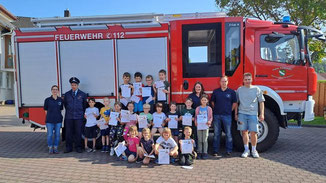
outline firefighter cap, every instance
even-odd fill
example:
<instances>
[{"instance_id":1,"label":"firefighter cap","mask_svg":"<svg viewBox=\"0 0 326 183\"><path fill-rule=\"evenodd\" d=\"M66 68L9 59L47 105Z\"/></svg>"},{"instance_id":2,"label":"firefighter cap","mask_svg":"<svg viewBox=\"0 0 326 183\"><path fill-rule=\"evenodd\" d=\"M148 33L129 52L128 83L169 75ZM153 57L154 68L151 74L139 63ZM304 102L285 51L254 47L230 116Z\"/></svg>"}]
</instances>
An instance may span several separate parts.
<instances>
[{"instance_id":1,"label":"firefighter cap","mask_svg":"<svg viewBox=\"0 0 326 183\"><path fill-rule=\"evenodd\" d=\"M69 81L71 84L74 83L79 84L80 83L79 79L75 77L71 77L69 80Z\"/></svg>"}]
</instances>

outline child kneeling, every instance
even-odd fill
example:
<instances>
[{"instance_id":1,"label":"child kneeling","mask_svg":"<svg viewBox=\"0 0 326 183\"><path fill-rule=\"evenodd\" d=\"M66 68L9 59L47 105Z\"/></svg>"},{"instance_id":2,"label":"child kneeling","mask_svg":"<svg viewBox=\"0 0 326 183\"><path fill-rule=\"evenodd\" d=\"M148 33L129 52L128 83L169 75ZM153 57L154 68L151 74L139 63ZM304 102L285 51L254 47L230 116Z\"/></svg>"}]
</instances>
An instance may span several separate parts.
<instances>
[{"instance_id":1,"label":"child kneeling","mask_svg":"<svg viewBox=\"0 0 326 183\"><path fill-rule=\"evenodd\" d=\"M162 135L156 140L155 149L155 154L158 155L159 155L159 149L169 149L169 155L172 156L171 161L171 163L174 163L176 158L178 157L178 146L177 144L171 136L171 131L169 128L165 127L163 130Z\"/></svg>"},{"instance_id":2,"label":"child kneeling","mask_svg":"<svg viewBox=\"0 0 326 183\"><path fill-rule=\"evenodd\" d=\"M126 137L126 144L127 148L123 154L123 159L128 159L128 162L135 162L137 160L139 153L140 155L141 148L139 146L139 138L137 137L138 133L137 128L136 126L131 126L129 129L129 135L130 136Z\"/></svg>"}]
</instances>

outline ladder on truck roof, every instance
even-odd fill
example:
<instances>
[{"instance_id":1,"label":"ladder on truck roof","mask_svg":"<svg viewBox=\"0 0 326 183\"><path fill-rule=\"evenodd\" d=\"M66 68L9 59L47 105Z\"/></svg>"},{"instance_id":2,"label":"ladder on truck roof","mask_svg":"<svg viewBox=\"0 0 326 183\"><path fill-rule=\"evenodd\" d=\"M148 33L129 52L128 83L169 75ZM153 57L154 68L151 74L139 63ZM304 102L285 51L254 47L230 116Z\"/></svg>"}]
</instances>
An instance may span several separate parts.
<instances>
[{"instance_id":1,"label":"ladder on truck roof","mask_svg":"<svg viewBox=\"0 0 326 183\"><path fill-rule=\"evenodd\" d=\"M205 13L196 13L174 14L157 14L153 13L145 14L137 14L115 15L88 16L64 17L42 18L34 18L31 20L36 26L40 28L44 27L63 26L94 26L98 25L117 24L131 25L132 24L142 24L145 26L148 24L154 24L165 23L174 20L194 19L201 18L211 18L224 17L227 15L222 12L209 12Z\"/></svg>"}]
</instances>

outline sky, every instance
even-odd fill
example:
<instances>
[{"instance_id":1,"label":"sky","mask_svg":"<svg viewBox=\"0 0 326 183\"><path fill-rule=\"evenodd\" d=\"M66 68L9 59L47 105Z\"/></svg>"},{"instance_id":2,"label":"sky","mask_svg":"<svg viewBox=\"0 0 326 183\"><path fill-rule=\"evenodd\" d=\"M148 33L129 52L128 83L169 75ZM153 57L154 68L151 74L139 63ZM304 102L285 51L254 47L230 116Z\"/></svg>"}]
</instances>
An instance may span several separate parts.
<instances>
[{"instance_id":1,"label":"sky","mask_svg":"<svg viewBox=\"0 0 326 183\"><path fill-rule=\"evenodd\" d=\"M60 16L62 17L65 9L69 9L72 16L80 16L103 15L129 14L140 13L160 13L169 14L184 13L207 12L214 12L219 11L214 0L0 0L0 3L15 16L22 16L39 18L42 17L51 17Z\"/></svg>"}]
</instances>

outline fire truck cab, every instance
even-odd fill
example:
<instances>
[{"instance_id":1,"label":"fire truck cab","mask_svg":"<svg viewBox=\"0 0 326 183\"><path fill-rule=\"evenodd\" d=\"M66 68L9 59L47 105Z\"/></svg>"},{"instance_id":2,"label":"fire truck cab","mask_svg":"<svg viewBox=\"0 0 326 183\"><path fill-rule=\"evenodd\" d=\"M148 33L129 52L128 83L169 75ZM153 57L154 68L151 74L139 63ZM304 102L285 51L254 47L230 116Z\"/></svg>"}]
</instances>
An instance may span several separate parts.
<instances>
[{"instance_id":1,"label":"fire truck cab","mask_svg":"<svg viewBox=\"0 0 326 183\"><path fill-rule=\"evenodd\" d=\"M151 74L157 81L159 69L166 69L168 78L171 85L170 101L175 101L181 106L192 91L192 87L196 81L203 82L206 94L212 94L213 90L219 87L219 78L224 75L229 76L229 87L235 90L242 85L243 73L250 72L253 76L253 83L261 88L265 97L265 121L259 124L258 150L263 151L271 147L276 141L279 135L279 127L287 128L287 119L301 119L303 114L306 121L314 118L313 109L314 103L312 96L316 90L316 74L312 66L307 42L308 38L325 39L323 34L318 30L294 25L289 22L276 23L269 21L246 19L242 17L228 17L223 13L194 13L173 15L153 14L120 15L81 17L47 18L33 19L36 28L22 28L15 31L14 41L16 78L15 80L17 116L29 121L36 126L45 127L45 114L43 108L44 99L50 95L50 87L54 84L58 85L62 94L70 90L69 79L72 75L81 79L80 88L99 101L107 95L113 101L118 100L118 87L122 82L122 73L127 72L133 74L138 71L144 76ZM232 125L232 132L235 145L240 151L243 147L240 133L236 129L236 121Z\"/></svg>"}]
</instances>

